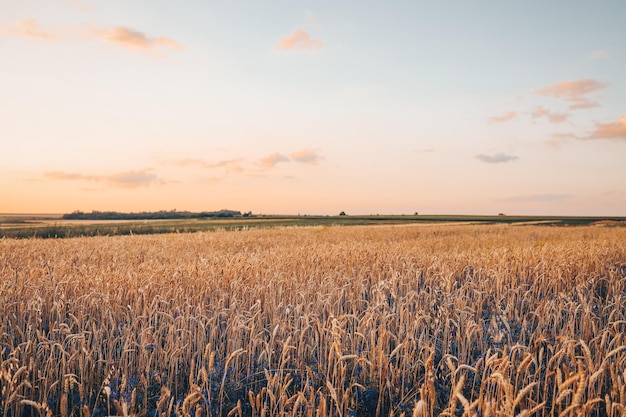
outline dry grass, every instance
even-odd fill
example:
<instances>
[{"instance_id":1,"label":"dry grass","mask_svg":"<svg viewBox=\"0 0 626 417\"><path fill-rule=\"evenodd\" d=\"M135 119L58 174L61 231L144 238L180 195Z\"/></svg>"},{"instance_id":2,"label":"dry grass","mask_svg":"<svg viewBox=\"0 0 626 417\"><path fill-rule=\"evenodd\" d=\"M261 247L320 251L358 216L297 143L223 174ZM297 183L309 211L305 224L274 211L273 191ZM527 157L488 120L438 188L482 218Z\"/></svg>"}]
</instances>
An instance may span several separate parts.
<instances>
[{"instance_id":1,"label":"dry grass","mask_svg":"<svg viewBox=\"0 0 626 417\"><path fill-rule=\"evenodd\" d=\"M568 228L491 226L434 226L430 227L330 227L148 236L105 237L56 240L0 240L0 416L206 415L253 416L303 415L308 416L402 415L411 416L625 416L626 409L626 229L589 227Z\"/></svg>"}]
</instances>

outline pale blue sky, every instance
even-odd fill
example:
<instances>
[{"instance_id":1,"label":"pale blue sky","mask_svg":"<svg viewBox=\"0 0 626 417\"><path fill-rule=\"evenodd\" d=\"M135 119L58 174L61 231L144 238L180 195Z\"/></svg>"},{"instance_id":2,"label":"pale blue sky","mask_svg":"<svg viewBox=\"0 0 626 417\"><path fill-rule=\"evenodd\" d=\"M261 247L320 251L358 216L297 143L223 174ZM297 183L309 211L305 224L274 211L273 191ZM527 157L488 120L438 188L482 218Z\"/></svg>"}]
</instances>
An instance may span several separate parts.
<instances>
[{"instance_id":1,"label":"pale blue sky","mask_svg":"<svg viewBox=\"0 0 626 417\"><path fill-rule=\"evenodd\" d=\"M3 57L0 69L0 212L65 212L75 210L208 210L226 208L271 213L427 213L516 213L626 215L626 80L625 26L626 3L619 1L476 1L398 2L344 1L310 2L288 1L0 1L0 47Z\"/></svg>"}]
</instances>

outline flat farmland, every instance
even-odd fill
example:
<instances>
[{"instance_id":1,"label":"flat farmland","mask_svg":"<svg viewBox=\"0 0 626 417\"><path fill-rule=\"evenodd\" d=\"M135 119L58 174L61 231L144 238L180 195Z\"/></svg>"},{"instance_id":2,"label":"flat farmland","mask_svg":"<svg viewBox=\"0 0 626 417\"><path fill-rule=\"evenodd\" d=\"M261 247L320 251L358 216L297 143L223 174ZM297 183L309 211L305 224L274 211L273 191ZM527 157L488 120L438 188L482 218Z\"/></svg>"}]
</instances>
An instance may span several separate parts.
<instances>
[{"instance_id":1,"label":"flat farmland","mask_svg":"<svg viewBox=\"0 0 626 417\"><path fill-rule=\"evenodd\" d=\"M41 215L37 214L26 215L20 214L0 214L0 238L61 238L91 236L103 236L145 234L186 233L222 230L243 230L255 228L265 229L291 227L387 225L399 225L416 224L420 225L479 224L551 225L559 226L586 225L625 226L626 217L521 216L455 215L367 215L346 216L292 215L256 215L251 217L207 218L160 219L156 218L127 220L111 219L66 219L60 214Z\"/></svg>"},{"instance_id":2,"label":"flat farmland","mask_svg":"<svg viewBox=\"0 0 626 417\"><path fill-rule=\"evenodd\" d=\"M626 414L626 227L564 226L485 224L403 226L401 225L255 228L181 234L79 237L63 239L0 239L0 415L5 416L180 416L388 416L622 416Z\"/></svg>"}]
</instances>

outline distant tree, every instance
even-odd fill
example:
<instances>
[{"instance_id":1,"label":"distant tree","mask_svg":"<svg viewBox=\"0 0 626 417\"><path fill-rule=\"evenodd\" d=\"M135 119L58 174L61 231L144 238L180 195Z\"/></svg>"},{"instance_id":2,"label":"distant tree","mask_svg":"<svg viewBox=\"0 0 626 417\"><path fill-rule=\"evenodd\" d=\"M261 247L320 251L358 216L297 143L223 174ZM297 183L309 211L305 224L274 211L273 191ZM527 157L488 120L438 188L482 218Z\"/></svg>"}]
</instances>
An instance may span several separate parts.
<instances>
[{"instance_id":1,"label":"distant tree","mask_svg":"<svg viewBox=\"0 0 626 417\"><path fill-rule=\"evenodd\" d=\"M338 214L341 216L346 216L346 215L345 211L342 211Z\"/></svg>"},{"instance_id":2,"label":"distant tree","mask_svg":"<svg viewBox=\"0 0 626 417\"><path fill-rule=\"evenodd\" d=\"M177 211L175 209L170 211L163 210L155 212L126 213L109 211L107 212L93 211L90 213L86 213L79 211L75 211L69 214L63 214L62 219L85 220L141 220L164 219L177 219L200 218L222 218L241 217L242 213L238 211L222 209L218 211L194 213L186 211Z\"/></svg>"},{"instance_id":3,"label":"distant tree","mask_svg":"<svg viewBox=\"0 0 626 417\"><path fill-rule=\"evenodd\" d=\"M505 216L505 214L503 213L499 213L498 216Z\"/></svg>"}]
</instances>

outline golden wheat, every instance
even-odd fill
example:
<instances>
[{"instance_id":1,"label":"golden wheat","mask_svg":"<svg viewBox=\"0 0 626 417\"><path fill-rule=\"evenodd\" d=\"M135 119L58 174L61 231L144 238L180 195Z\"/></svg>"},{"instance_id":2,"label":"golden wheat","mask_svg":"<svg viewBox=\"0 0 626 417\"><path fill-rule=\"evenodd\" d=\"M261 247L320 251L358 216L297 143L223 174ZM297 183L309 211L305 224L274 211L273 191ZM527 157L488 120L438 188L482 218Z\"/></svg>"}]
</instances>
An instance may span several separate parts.
<instances>
[{"instance_id":1,"label":"golden wheat","mask_svg":"<svg viewBox=\"0 0 626 417\"><path fill-rule=\"evenodd\" d=\"M59 240L0 240L0 415L127 416L271 416L440 415L487 416L622 415L626 410L626 227L464 226L328 227L146 236L78 238Z\"/></svg>"}]
</instances>

